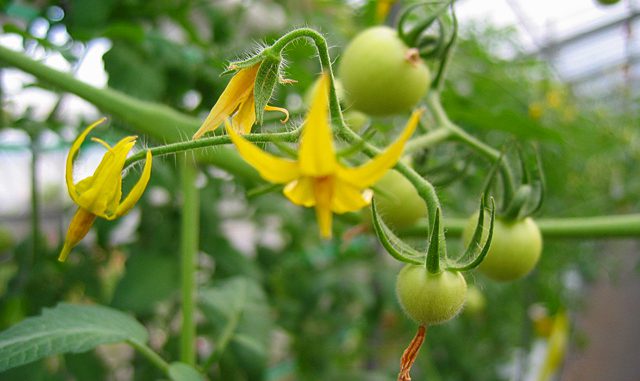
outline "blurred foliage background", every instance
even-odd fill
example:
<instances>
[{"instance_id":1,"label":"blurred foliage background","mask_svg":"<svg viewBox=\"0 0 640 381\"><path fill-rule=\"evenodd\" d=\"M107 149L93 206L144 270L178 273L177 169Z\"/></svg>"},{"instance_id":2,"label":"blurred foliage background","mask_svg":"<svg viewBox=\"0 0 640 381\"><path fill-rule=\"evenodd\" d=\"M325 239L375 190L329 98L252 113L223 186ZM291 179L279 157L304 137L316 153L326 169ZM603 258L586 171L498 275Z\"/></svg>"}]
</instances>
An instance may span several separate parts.
<instances>
[{"instance_id":1,"label":"blurred foliage background","mask_svg":"<svg viewBox=\"0 0 640 381\"><path fill-rule=\"evenodd\" d=\"M395 276L400 266L381 249L371 232L323 243L312 227L313 211L292 206L278 193L247 197L254 185L241 182L213 167L202 167L199 183L201 188L200 299L198 352L202 357L219 350L210 374L213 380L394 380L400 355L417 328L401 312L394 295ZM307 25L324 32L338 61L340 51L359 30L378 23L375 1L169 1L113 0L0 1L3 34L21 36L24 50L41 58L59 53L74 70L94 43L110 47L102 58L110 87L139 98L159 102L203 118L226 85L228 78L219 76L228 61L256 48L260 40L270 42L295 26ZM541 216L581 216L638 211L639 179L634 174L639 158L638 115L624 110L619 103L574 97L571 88L556 81L548 65L522 53L510 30L498 30L486 25L464 25L442 97L451 119L497 148L516 141L523 146L535 141L542 151L548 190ZM72 210L68 202L46 199L42 188L36 198L37 212L0 217L2 244L0 261L0 328L5 328L62 300L94 302L130 311L151 330L151 346L169 359L177 357L179 293L178 239L180 198L175 160L171 157L154 160L153 176L145 196L131 216L116 223L96 222L93 237L82 244L66 264L55 261ZM601 253L606 246L583 240L547 241L538 269L525 280L511 284L495 284L474 273L467 279L486 297L486 306L468 310L453 322L430 329L413 373L415 379L442 380L474 380L523 379L526 368L522 363L539 333L531 313L545 308L550 316L565 309L578 314L583 304L582 291L602 267L616 265ZM162 375L130 350L108 346L84 354L48 359L0 374L0 380L154 380ZM459 144L447 143L414 155L414 164L428 178L443 177L440 167L457 168L469 161L463 174L437 184L446 216L466 217L477 207L479 193L490 164ZM9 98L3 98L2 129L26 131L34 155L44 155L38 147L43 135L56 134L62 143L56 149L63 153L72 136L92 120L70 121L62 101L45 117L11 111ZM298 83L279 87L273 104L288 106L294 123L299 123L305 110L304 95L320 71L311 46L298 44L287 50L287 75ZM131 132L128 126L112 117L106 140L112 141ZM33 215L39 227L28 234L13 234L10 224L29 224ZM370 121L381 131L403 123L406 117ZM221 346L221 338L231 321L235 326L231 340ZM350 220L338 221L338 229L344 233L354 225ZM497 52L506 47L513 53L508 60ZM25 87L48 87L34 80ZM449 240L452 250L459 246L455 238Z\"/></svg>"}]
</instances>

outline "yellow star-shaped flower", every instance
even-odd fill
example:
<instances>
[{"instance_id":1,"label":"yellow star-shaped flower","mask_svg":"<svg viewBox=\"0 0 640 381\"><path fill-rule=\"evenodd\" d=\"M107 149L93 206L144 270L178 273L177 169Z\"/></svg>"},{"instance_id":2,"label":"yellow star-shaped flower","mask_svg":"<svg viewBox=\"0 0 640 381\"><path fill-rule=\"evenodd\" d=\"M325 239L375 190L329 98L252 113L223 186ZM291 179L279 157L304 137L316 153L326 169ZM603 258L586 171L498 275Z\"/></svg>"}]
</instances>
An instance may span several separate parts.
<instances>
[{"instance_id":1,"label":"yellow star-shaped flower","mask_svg":"<svg viewBox=\"0 0 640 381\"><path fill-rule=\"evenodd\" d=\"M199 138L209 131L214 131L225 120L231 117L231 124L237 132L243 134L250 133L253 126L256 120L254 88L261 62L247 68L238 70L229 83L210 112L202 125L194 135L192 139L194 140ZM271 111L279 111L285 114L284 123L288 118L288 113L287 109L270 106L266 106L264 110Z\"/></svg>"},{"instance_id":2,"label":"yellow star-shaped flower","mask_svg":"<svg viewBox=\"0 0 640 381\"><path fill-rule=\"evenodd\" d=\"M414 112L400 137L382 153L360 166L352 168L343 166L336 157L331 128L329 122L328 96L329 78L327 74L323 74L314 96L310 110L305 121L298 153L298 160L282 159L262 150L239 135L229 123L225 120L227 132L242 157L259 172L264 179L273 183L286 184L283 191L286 197L295 204L307 207L315 207L318 225L322 236L328 239L331 235L332 221L332 213L342 213L359 210L371 202L372 192L368 188L380 179L388 169L394 166L401 156L405 143L413 133L420 117L421 111Z\"/></svg>"},{"instance_id":3,"label":"yellow star-shaped flower","mask_svg":"<svg viewBox=\"0 0 640 381\"><path fill-rule=\"evenodd\" d=\"M73 161L87 135L97 126L107 119L102 118L85 129L73 143L66 160L66 173L65 178L70 198L79 206L70 224L62 251L59 256L58 261L65 261L70 252L88 232L97 216L110 220L124 215L137 203L145 189L150 177L152 162L151 152L147 150L146 162L139 180L122 202L122 171L127 155L135 144L136 136L125 137L112 147L105 142L97 138L92 138L92 140L102 144L107 150L93 175L73 184Z\"/></svg>"}]
</instances>

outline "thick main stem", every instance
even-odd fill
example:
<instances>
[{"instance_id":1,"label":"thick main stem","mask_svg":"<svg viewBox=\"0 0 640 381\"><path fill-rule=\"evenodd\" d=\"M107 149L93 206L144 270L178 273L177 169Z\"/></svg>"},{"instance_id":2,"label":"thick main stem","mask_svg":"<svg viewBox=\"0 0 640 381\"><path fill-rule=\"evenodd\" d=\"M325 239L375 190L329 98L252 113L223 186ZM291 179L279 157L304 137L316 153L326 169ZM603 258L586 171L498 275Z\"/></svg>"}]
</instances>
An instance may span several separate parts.
<instances>
[{"instance_id":1,"label":"thick main stem","mask_svg":"<svg viewBox=\"0 0 640 381\"><path fill-rule=\"evenodd\" d=\"M199 193L196 185L197 169L187 158L187 153L180 158L181 184L183 202L182 209L180 254L181 258L181 283L182 305L182 324L180 340L180 354L181 361L190 365L195 365L196 360L195 343L196 329L194 311L195 313L196 285L195 277L199 238Z\"/></svg>"},{"instance_id":2,"label":"thick main stem","mask_svg":"<svg viewBox=\"0 0 640 381\"><path fill-rule=\"evenodd\" d=\"M109 88L99 89L76 79L72 75L52 69L20 53L0 46L0 61L20 69L64 91L75 94L95 105L105 112L111 113L124 121L140 132L162 142L177 142L182 141L193 134L201 124L200 120L174 110L166 106L140 100ZM249 180L255 181L259 179L258 173L245 163L234 150L221 147L215 150L207 150L197 159L210 163L231 173Z\"/></svg>"}]
</instances>

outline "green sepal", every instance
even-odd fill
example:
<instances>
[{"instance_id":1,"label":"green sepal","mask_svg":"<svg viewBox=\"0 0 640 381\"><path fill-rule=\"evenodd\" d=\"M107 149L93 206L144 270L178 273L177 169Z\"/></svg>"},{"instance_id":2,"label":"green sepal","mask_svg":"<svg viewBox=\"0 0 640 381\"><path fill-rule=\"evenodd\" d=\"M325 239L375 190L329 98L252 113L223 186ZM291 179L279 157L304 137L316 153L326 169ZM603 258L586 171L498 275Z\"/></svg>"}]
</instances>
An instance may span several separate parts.
<instances>
[{"instance_id":1,"label":"green sepal","mask_svg":"<svg viewBox=\"0 0 640 381\"><path fill-rule=\"evenodd\" d=\"M534 170L535 177L532 177L529 183L533 188L537 183L537 191L535 202L528 208L523 211L522 215L526 217L534 214L538 212L542 205L544 201L546 190L546 185L542 165L542 161L540 155L539 148L535 145L535 172Z\"/></svg>"},{"instance_id":2,"label":"green sepal","mask_svg":"<svg viewBox=\"0 0 640 381\"><path fill-rule=\"evenodd\" d=\"M440 273L440 259L446 257L446 253L445 251L446 245L444 241L444 233L440 225L440 208L437 207L434 221L429 240L426 258L426 267L428 272L432 274Z\"/></svg>"},{"instance_id":3,"label":"green sepal","mask_svg":"<svg viewBox=\"0 0 640 381\"><path fill-rule=\"evenodd\" d=\"M533 191L531 185L527 184L522 184L517 190L513 197L509 202L505 210L502 214L502 217L506 220L517 220L523 218L525 207L531 199Z\"/></svg>"},{"instance_id":4,"label":"green sepal","mask_svg":"<svg viewBox=\"0 0 640 381\"><path fill-rule=\"evenodd\" d=\"M402 262L407 263L421 265L425 263L424 254L416 250L407 244L394 234L383 221L378 212L376 207L375 198L371 205L373 228L382 245L392 257Z\"/></svg>"},{"instance_id":5,"label":"green sepal","mask_svg":"<svg viewBox=\"0 0 640 381\"><path fill-rule=\"evenodd\" d=\"M495 203L492 197L490 198L491 206L491 211L489 229L487 239L477 255L474 255L482 242L482 237L484 228L485 212L485 198L483 194L481 198L480 206L478 216L478 221L472 237L462 257L463 258L472 258L468 262L463 264L457 263L447 266L447 271L469 271L479 266L486 256L490 247L492 238L495 219Z\"/></svg>"},{"instance_id":6,"label":"green sepal","mask_svg":"<svg viewBox=\"0 0 640 381\"><path fill-rule=\"evenodd\" d=\"M268 103L273 93L275 86L278 81L280 74L280 70L281 58L268 56L264 58L264 59L259 68L254 87L255 111L256 117L256 121L260 126L263 122L264 110Z\"/></svg>"}]
</instances>

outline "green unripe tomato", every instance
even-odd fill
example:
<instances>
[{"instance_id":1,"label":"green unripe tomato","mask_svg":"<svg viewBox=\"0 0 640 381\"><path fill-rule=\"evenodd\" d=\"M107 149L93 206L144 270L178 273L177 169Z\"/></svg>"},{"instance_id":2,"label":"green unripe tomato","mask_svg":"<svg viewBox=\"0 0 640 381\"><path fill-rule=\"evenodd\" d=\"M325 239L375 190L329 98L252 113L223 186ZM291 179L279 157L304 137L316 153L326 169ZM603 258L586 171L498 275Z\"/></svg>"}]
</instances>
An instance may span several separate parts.
<instances>
[{"instance_id":1,"label":"green unripe tomato","mask_svg":"<svg viewBox=\"0 0 640 381\"><path fill-rule=\"evenodd\" d=\"M395 30L386 26L378 26L367 29L356 36L346 48L341 58L338 75L341 80L345 90L349 105L358 110L371 115L382 116L392 115L410 110L429 89L431 82L431 72L415 51L406 46L398 36Z\"/></svg>"},{"instance_id":2,"label":"green unripe tomato","mask_svg":"<svg viewBox=\"0 0 640 381\"><path fill-rule=\"evenodd\" d=\"M619 2L619 0L597 0L598 3L602 5L611 5L615 4Z\"/></svg>"},{"instance_id":3,"label":"green unripe tomato","mask_svg":"<svg viewBox=\"0 0 640 381\"><path fill-rule=\"evenodd\" d=\"M502 281L512 281L522 278L532 271L539 260L542 250L542 238L539 228L532 218L527 218L516 221L507 221L496 217L491 245L486 257L478 268L483 273L493 280ZM463 232L463 241L468 244L473 234L477 221L477 212L469 220ZM481 242L485 243L489 230L485 229Z\"/></svg>"},{"instance_id":4,"label":"green unripe tomato","mask_svg":"<svg viewBox=\"0 0 640 381\"><path fill-rule=\"evenodd\" d=\"M464 304L467 288L466 282L462 274L458 272L445 271L435 274L430 274L424 265L407 264L400 272L397 278L396 291L398 299L405 313L413 320L419 324L438 324L448 321L457 315Z\"/></svg>"},{"instance_id":5,"label":"green unripe tomato","mask_svg":"<svg viewBox=\"0 0 640 381\"><path fill-rule=\"evenodd\" d=\"M376 206L379 213L386 224L392 228L400 229L412 226L421 218L427 216L427 207L425 201L419 196L417 191L411 182L398 172L394 170L390 170L374 185Z\"/></svg>"}]
</instances>

